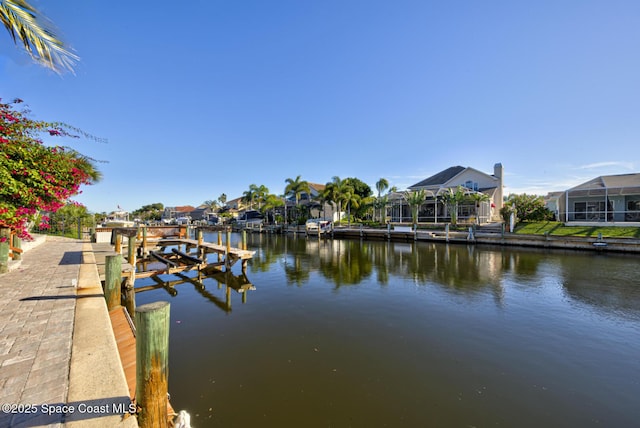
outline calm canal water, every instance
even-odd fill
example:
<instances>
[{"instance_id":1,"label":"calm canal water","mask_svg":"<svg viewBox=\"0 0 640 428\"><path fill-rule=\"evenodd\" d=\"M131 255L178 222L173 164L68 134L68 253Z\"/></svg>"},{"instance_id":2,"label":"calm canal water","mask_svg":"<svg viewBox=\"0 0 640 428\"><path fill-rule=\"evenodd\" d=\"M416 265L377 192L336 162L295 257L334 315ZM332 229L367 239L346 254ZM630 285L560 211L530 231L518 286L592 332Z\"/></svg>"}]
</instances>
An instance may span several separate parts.
<instances>
[{"instance_id":1,"label":"calm canal water","mask_svg":"<svg viewBox=\"0 0 640 428\"><path fill-rule=\"evenodd\" d=\"M248 248L257 251L245 274L255 289L241 294L212 278L203 279L204 289L189 282L174 285L172 295L162 288L137 294L137 305L165 299L171 303L170 364L169 387L174 408L188 410L196 427L640 427L640 257L629 256L421 243L370 242L308 239L273 235L249 235ZM234 269L233 287L242 280L239 263ZM136 281L136 286L155 283L149 279ZM216 242L214 235L205 235L205 241ZM181 279L175 276L162 276L164 281Z\"/></svg>"}]
</instances>

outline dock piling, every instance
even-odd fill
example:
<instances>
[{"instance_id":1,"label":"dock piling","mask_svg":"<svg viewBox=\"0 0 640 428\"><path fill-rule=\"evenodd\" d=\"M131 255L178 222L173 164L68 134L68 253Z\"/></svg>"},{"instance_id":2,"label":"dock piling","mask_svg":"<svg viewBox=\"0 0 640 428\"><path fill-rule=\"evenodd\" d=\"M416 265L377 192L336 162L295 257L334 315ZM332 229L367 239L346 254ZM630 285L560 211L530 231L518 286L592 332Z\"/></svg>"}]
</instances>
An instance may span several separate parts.
<instances>
[{"instance_id":1,"label":"dock piling","mask_svg":"<svg viewBox=\"0 0 640 428\"><path fill-rule=\"evenodd\" d=\"M147 250L147 229L146 225L142 227L142 256L145 257L148 255Z\"/></svg>"},{"instance_id":2,"label":"dock piling","mask_svg":"<svg viewBox=\"0 0 640 428\"><path fill-rule=\"evenodd\" d=\"M4 273L8 272L9 247L10 247L10 228L0 228L0 273Z\"/></svg>"},{"instance_id":3,"label":"dock piling","mask_svg":"<svg viewBox=\"0 0 640 428\"><path fill-rule=\"evenodd\" d=\"M136 400L138 408L138 423L141 428L154 427L166 428L168 424L167 404L168 384L168 360L169 336L170 304L164 300L140 306L135 312L136 337Z\"/></svg>"},{"instance_id":4,"label":"dock piling","mask_svg":"<svg viewBox=\"0 0 640 428\"><path fill-rule=\"evenodd\" d=\"M105 272L105 289L104 289L107 306L109 311L115 308L121 304L121 292L122 270L122 260L120 254L106 255Z\"/></svg>"},{"instance_id":5,"label":"dock piling","mask_svg":"<svg viewBox=\"0 0 640 428\"><path fill-rule=\"evenodd\" d=\"M135 299L135 290L133 285L128 282L126 283L124 294L125 306L127 311L132 319L135 317L135 310L136 306Z\"/></svg>"},{"instance_id":6,"label":"dock piling","mask_svg":"<svg viewBox=\"0 0 640 428\"><path fill-rule=\"evenodd\" d=\"M129 263L130 264L134 266L136 262L135 257L136 237L135 235L133 236L129 236L128 239L128 249L127 247L128 253L127 259Z\"/></svg>"},{"instance_id":7,"label":"dock piling","mask_svg":"<svg viewBox=\"0 0 640 428\"><path fill-rule=\"evenodd\" d=\"M116 233L115 240L115 247L114 251L118 254L121 254L122 246L122 235L121 235L118 233Z\"/></svg>"}]
</instances>

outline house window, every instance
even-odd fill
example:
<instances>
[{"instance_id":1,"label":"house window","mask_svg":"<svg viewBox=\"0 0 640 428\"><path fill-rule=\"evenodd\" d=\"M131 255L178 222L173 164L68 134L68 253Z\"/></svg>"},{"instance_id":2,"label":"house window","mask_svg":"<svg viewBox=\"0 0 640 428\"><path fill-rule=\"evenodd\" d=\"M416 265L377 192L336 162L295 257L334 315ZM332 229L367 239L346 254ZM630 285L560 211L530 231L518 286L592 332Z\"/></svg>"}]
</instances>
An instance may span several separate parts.
<instances>
[{"instance_id":1,"label":"house window","mask_svg":"<svg viewBox=\"0 0 640 428\"><path fill-rule=\"evenodd\" d=\"M471 190L478 191L478 183L471 180L467 180L464 184L464 187Z\"/></svg>"}]
</instances>

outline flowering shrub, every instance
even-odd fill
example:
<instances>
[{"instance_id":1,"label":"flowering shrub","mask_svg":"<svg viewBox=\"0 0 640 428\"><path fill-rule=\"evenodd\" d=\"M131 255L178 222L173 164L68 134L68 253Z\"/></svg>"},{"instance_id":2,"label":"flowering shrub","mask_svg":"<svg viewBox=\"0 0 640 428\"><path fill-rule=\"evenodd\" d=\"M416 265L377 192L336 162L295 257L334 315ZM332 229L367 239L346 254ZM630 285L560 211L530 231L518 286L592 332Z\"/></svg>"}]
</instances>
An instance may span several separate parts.
<instances>
[{"instance_id":1,"label":"flowering shrub","mask_svg":"<svg viewBox=\"0 0 640 428\"><path fill-rule=\"evenodd\" d=\"M62 124L31 120L27 116L28 110L19 111L14 108L21 100L17 99L10 103L3 103L0 99L0 227L7 227L15 231L22 238L30 238L28 232L29 224L39 218L43 225L47 223L48 217L38 215L40 211L55 212L66 204L69 198L80 193L80 186L90 184L98 180L100 176L91 159L68 147L44 145L39 136L44 133L54 136L78 137L69 132L70 127Z\"/></svg>"}]
</instances>

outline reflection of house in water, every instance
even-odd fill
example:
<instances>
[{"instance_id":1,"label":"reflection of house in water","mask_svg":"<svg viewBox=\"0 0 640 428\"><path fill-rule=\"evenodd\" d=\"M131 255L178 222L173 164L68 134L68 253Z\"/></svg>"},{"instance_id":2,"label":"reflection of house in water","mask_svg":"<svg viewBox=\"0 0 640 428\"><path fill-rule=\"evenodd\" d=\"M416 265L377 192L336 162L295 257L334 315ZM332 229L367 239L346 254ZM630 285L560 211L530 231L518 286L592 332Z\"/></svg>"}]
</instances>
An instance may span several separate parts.
<instances>
[{"instance_id":1,"label":"reflection of house in water","mask_svg":"<svg viewBox=\"0 0 640 428\"><path fill-rule=\"evenodd\" d=\"M420 242L414 243L358 241L350 240L330 240L321 242L311 240L310 254L316 255L320 268L320 272L338 286L357 284L374 274L380 284L385 285L392 274L412 279L418 285L426 285L433 284L442 285L445 289L472 294L490 289L497 300L502 300L503 284L502 274L505 261L502 253L482 250L475 246L462 246Z\"/></svg>"}]
</instances>

